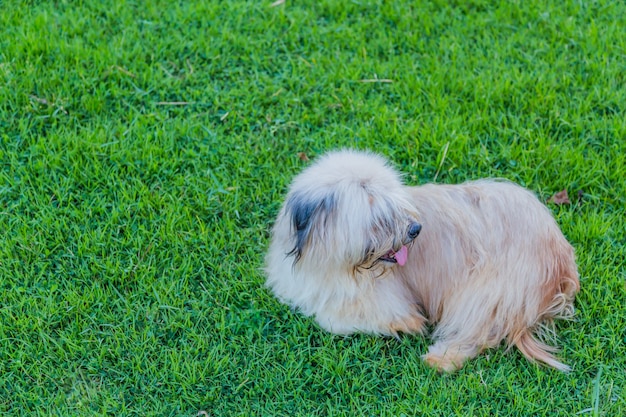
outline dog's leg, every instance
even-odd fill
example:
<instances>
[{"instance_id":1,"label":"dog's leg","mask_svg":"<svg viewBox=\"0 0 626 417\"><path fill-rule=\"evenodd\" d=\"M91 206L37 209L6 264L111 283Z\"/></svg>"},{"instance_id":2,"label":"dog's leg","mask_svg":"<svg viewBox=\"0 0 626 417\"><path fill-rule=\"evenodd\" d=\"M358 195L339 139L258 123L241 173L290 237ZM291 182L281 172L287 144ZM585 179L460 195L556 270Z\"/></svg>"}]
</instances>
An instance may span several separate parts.
<instances>
[{"instance_id":1,"label":"dog's leg","mask_svg":"<svg viewBox=\"0 0 626 417\"><path fill-rule=\"evenodd\" d=\"M403 283L399 280L391 278L388 278L376 281L373 294L374 301L368 306L368 310L374 314L385 312L384 316L378 316L384 320L379 320L380 326L382 330L381 333L397 337L398 333L413 334L423 334L426 320L424 316L420 313L418 306L411 301L407 296L408 292Z\"/></svg>"},{"instance_id":2,"label":"dog's leg","mask_svg":"<svg viewBox=\"0 0 626 417\"><path fill-rule=\"evenodd\" d=\"M316 314L316 321L325 329L333 333L347 335L358 331L367 333L398 337L398 333L415 334L423 334L424 326L426 319L418 312L417 308L396 305L392 306L377 304L375 302L357 303L352 302L341 306L337 309L326 308Z\"/></svg>"},{"instance_id":3,"label":"dog's leg","mask_svg":"<svg viewBox=\"0 0 626 417\"><path fill-rule=\"evenodd\" d=\"M443 308L443 313L432 336L435 341L423 358L426 363L440 371L450 372L461 368L466 360L473 358L485 349L497 346L508 332L510 326L518 315L521 303L513 308L503 301L504 296L498 293L497 288L487 281L480 286L476 284L477 278L473 277L467 281L473 284L468 287L462 287L455 293L449 296Z\"/></svg>"},{"instance_id":4,"label":"dog's leg","mask_svg":"<svg viewBox=\"0 0 626 417\"><path fill-rule=\"evenodd\" d=\"M335 297L319 307L315 313L318 323L328 331L338 334L348 334L358 331L397 337L399 333L416 334L422 334L426 320L412 300L401 282L390 277L383 279L370 281L359 284L353 283L351 290L342 294L339 290L334 292Z\"/></svg>"}]
</instances>

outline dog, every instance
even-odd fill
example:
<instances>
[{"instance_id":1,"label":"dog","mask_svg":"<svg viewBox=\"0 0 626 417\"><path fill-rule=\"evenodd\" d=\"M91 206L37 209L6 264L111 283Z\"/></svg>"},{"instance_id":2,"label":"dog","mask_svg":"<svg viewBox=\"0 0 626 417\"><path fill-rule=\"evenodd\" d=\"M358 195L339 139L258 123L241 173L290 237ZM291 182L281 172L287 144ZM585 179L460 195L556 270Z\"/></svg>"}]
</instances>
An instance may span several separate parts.
<instances>
[{"instance_id":1,"label":"dog","mask_svg":"<svg viewBox=\"0 0 626 417\"><path fill-rule=\"evenodd\" d=\"M572 317L574 298L579 289L579 279L573 249L560 230L549 210L528 190L505 180L479 180L456 185L404 186L400 174L381 156L367 152L344 150L329 153L308 167L294 179L274 225L266 261L266 284L279 300L314 318L323 329L341 335L361 332L399 337L399 333L424 334L427 327L434 326L431 336L434 342L422 357L427 364L441 372L458 370L467 360L504 341L509 347L516 346L526 358L566 371L570 369L553 355L557 349L545 343L546 335L552 335L553 319Z\"/></svg>"}]
</instances>

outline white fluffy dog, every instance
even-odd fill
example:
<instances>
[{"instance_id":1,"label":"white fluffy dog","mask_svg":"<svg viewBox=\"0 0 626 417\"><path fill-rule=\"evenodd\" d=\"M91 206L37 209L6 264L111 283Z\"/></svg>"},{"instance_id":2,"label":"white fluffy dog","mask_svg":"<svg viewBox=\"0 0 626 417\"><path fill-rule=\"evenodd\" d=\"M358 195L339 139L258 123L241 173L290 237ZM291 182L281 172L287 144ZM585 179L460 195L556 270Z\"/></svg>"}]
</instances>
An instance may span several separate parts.
<instances>
[{"instance_id":1,"label":"white fluffy dog","mask_svg":"<svg viewBox=\"0 0 626 417\"><path fill-rule=\"evenodd\" d=\"M356 151L340 151L326 155L295 178L275 224L266 264L267 284L280 300L315 318L321 327L335 334L350 334L356 331L397 336L398 332L423 333L426 322L436 325L432 335L435 342L423 357L427 364L441 371L453 371L485 349L496 346L504 340L509 346L514 345L529 359L539 361L561 370L570 369L551 354L556 350L536 337L552 319L571 315L579 281L572 246L567 242L549 211L532 193L510 182L483 180L457 185L404 186L399 176L380 156Z\"/></svg>"}]
</instances>

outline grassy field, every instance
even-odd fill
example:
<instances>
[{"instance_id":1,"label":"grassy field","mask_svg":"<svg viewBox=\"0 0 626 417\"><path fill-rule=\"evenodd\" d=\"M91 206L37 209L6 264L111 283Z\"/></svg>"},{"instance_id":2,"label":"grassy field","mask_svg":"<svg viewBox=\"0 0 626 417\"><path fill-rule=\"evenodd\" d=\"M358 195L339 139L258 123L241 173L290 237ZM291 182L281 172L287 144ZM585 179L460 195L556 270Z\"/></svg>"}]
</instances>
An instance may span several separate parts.
<instances>
[{"instance_id":1,"label":"grassy field","mask_svg":"<svg viewBox=\"0 0 626 417\"><path fill-rule=\"evenodd\" d=\"M114 416L625 416L626 408L626 3L616 1L393 1L306 0L275 5L270 1L85 1L0 2L0 415ZM391 158L411 184L456 182L488 176L507 177L535 191L543 201L566 188L573 204L550 207L577 253L581 278L576 321L558 323L562 359L574 369L568 375L529 363L516 350L491 349L455 374L440 376L419 361L429 342L424 338L335 337L281 304L264 288L263 259L271 226L290 179L322 152L345 147L374 150Z\"/></svg>"}]
</instances>

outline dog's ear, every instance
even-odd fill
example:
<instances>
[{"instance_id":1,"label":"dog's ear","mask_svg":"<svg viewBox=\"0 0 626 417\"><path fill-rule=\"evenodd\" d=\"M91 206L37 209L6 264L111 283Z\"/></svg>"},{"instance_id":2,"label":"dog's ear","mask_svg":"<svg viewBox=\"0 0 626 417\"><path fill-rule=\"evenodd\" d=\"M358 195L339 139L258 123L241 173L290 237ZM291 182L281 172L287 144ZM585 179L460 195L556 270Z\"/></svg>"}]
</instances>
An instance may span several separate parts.
<instances>
[{"instance_id":1,"label":"dog's ear","mask_svg":"<svg viewBox=\"0 0 626 417\"><path fill-rule=\"evenodd\" d=\"M335 207L336 200L333 194L326 194L322 197L316 196L311 193L298 192L293 194L287 199L285 207L287 216L291 217L292 233L295 241L294 246L287 254L289 256L294 256L294 264L299 261L305 248L309 243L313 233L323 231L331 214Z\"/></svg>"}]
</instances>

